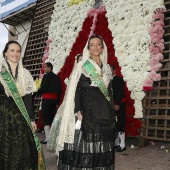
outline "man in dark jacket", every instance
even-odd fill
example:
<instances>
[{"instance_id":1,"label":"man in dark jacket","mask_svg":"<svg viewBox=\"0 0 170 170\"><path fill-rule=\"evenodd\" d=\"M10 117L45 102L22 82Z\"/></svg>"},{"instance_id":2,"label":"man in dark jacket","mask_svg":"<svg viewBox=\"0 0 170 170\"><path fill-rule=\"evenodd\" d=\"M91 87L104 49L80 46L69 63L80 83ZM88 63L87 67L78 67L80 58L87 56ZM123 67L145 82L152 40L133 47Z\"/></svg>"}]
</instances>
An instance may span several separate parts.
<instances>
[{"instance_id":1,"label":"man in dark jacket","mask_svg":"<svg viewBox=\"0 0 170 170\"><path fill-rule=\"evenodd\" d=\"M117 130L118 134L117 138L115 142L116 150L117 152L121 152L126 150L125 141L125 135L126 117L125 99L124 83L123 79L120 77L116 75L116 70L115 66L111 65L112 77L113 75L112 84L113 95L114 107L117 119L116 128L116 132Z\"/></svg>"},{"instance_id":2,"label":"man in dark jacket","mask_svg":"<svg viewBox=\"0 0 170 170\"><path fill-rule=\"evenodd\" d=\"M51 125L55 115L56 111L56 107L59 103L61 94L62 84L61 86L61 81L58 75L57 75L52 72L53 68L53 65L49 62L48 62L44 64L44 72L47 74L44 74L41 84L41 86L38 92L38 93L42 95L42 119L44 127L45 135L46 139L40 142L43 144L46 144L48 139L50 129L50 125Z\"/></svg>"}]
</instances>

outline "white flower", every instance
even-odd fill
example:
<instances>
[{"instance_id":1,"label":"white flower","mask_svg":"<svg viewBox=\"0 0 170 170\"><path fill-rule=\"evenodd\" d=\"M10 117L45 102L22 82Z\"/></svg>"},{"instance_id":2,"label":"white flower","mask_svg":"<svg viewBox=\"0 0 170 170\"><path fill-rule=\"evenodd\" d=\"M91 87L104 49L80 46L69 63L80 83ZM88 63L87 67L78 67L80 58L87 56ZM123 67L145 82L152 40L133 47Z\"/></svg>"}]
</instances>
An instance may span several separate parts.
<instances>
[{"instance_id":1,"label":"white flower","mask_svg":"<svg viewBox=\"0 0 170 170\"><path fill-rule=\"evenodd\" d=\"M127 87L131 92L131 98L135 100L135 118L143 118L142 107L142 102L141 102L145 95L143 91L143 87L144 83L148 76L148 71L150 71L149 61L150 57L149 45L151 41L150 34L149 36L149 31L151 27L152 20L152 16L155 10L159 8L163 7L163 0L151 0L150 5L148 5L148 0L126 0L128 1L121 0L117 0L113 2L113 0L103 0L103 3L106 7L107 12L106 17L108 18L109 28L112 32L112 36L114 37L113 42L115 49L115 54L118 60L124 80L127 82Z\"/></svg>"},{"instance_id":2,"label":"white flower","mask_svg":"<svg viewBox=\"0 0 170 170\"><path fill-rule=\"evenodd\" d=\"M56 5L55 3L54 8L53 14L51 18L51 23L49 27L49 37L52 41L50 44L50 50L49 48L50 53L48 61L53 61L54 65L54 73L58 73L63 66L65 61L65 60L69 54L74 43L80 31L81 31L84 20L87 16L87 11L93 6L95 1L93 0L89 0L88 2L86 1L82 2L78 5L69 6L67 1L56 1Z\"/></svg>"}]
</instances>

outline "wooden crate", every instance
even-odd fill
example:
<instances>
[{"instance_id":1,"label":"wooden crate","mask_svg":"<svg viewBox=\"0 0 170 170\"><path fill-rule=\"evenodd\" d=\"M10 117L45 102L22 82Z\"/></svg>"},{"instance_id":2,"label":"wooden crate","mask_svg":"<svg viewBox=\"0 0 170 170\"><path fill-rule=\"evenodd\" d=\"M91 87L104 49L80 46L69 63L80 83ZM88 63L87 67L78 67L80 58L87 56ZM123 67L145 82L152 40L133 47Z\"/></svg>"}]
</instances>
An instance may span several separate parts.
<instances>
[{"instance_id":1,"label":"wooden crate","mask_svg":"<svg viewBox=\"0 0 170 170\"><path fill-rule=\"evenodd\" d=\"M161 62L162 64L162 68L158 71L161 75L161 81L157 82L154 82L154 87L152 91L146 93L146 97L143 101L144 114L143 123L141 130L140 136L141 140L141 145L145 145L145 140L155 140L166 141L170 141L170 0L165 0L164 2L167 10L165 14L165 19L164 21L165 25L164 29L165 31L164 35L165 47L163 54L164 54L164 58Z\"/></svg>"}]
</instances>

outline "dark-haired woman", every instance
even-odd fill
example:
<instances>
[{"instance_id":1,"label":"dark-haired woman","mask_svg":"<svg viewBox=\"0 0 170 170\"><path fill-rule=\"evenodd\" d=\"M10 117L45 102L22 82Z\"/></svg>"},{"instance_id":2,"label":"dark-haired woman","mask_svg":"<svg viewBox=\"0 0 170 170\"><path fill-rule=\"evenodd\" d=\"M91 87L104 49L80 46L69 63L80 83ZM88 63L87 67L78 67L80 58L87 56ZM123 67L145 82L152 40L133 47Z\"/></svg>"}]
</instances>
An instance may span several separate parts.
<instances>
[{"instance_id":1,"label":"dark-haired woman","mask_svg":"<svg viewBox=\"0 0 170 170\"><path fill-rule=\"evenodd\" d=\"M111 98L111 92L109 84L111 80L111 71L109 66L107 63L107 48L102 38L97 35L92 35L89 39L83 51L83 58L73 69L63 102L58 111L58 117L54 120L51 133L50 132L51 141L56 141L56 145L50 146L50 139L48 144L48 148L53 148L58 156L58 170L106 170L114 170L114 157L115 153L114 148L115 119ZM56 131L54 130L56 126Z\"/></svg>"},{"instance_id":2,"label":"dark-haired woman","mask_svg":"<svg viewBox=\"0 0 170 170\"><path fill-rule=\"evenodd\" d=\"M19 43L15 41L9 41L6 45L3 51L3 55L0 58L0 170L45 170L45 167L41 147L38 139L35 133L36 128L37 128L34 120L32 102L32 94L36 89L33 79L29 71L23 68L21 56L21 47Z\"/></svg>"}]
</instances>

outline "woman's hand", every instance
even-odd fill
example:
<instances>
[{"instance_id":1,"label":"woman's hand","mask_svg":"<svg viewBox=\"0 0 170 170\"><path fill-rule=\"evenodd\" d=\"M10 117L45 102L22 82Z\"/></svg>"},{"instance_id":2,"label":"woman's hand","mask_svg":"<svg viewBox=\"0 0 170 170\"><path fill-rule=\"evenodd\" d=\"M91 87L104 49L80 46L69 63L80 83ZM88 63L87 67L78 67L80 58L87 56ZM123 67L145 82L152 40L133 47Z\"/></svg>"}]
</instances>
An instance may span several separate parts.
<instances>
[{"instance_id":1,"label":"woman's hand","mask_svg":"<svg viewBox=\"0 0 170 170\"><path fill-rule=\"evenodd\" d=\"M38 130L37 129L37 126L35 122L36 121L31 121L31 124L34 131Z\"/></svg>"},{"instance_id":2,"label":"woman's hand","mask_svg":"<svg viewBox=\"0 0 170 170\"><path fill-rule=\"evenodd\" d=\"M83 117L81 113L82 112L78 112L77 117L79 121L82 121L82 117Z\"/></svg>"}]
</instances>

